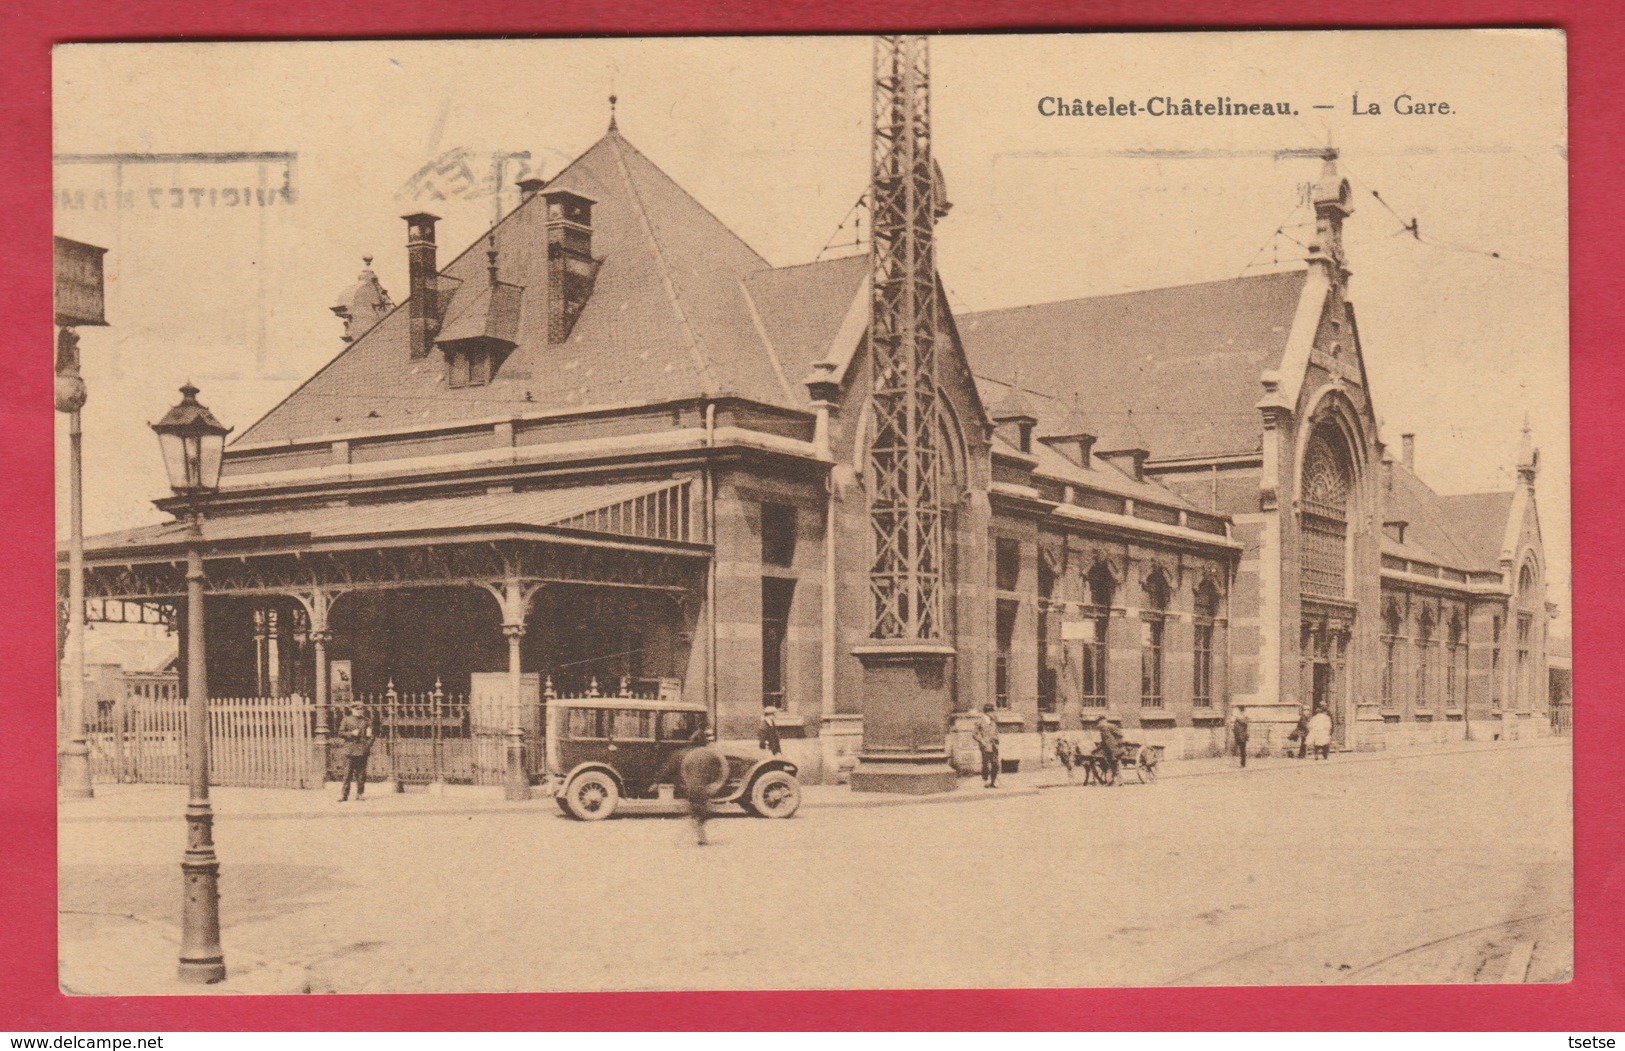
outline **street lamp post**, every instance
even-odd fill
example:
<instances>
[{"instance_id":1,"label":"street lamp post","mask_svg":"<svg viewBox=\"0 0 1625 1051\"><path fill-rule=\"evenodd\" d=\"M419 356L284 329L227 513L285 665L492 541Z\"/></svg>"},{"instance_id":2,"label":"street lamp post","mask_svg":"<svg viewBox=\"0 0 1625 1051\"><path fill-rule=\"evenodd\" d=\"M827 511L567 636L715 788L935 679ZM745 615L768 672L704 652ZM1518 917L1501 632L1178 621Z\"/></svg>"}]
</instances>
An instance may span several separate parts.
<instances>
[{"instance_id":1,"label":"street lamp post","mask_svg":"<svg viewBox=\"0 0 1625 1051\"><path fill-rule=\"evenodd\" d=\"M64 798L91 798L93 793L84 699L85 686L84 549L81 412L88 395L80 370L78 326L105 326L103 260L106 249L58 237L54 239L54 311L58 334L55 365L55 408L69 419L69 553L67 611L64 667L59 666L65 736L59 748L59 791Z\"/></svg>"},{"instance_id":2,"label":"street lamp post","mask_svg":"<svg viewBox=\"0 0 1625 1051\"><path fill-rule=\"evenodd\" d=\"M181 388L182 400L151 428L157 433L172 491L183 501L190 528L187 555L187 746L189 759L190 787L187 811L187 847L182 859L183 887L182 941L178 973L183 982L205 984L223 981L226 971L219 935L218 884L219 865L212 840L213 811L209 800L209 753L208 692L202 526L205 501L218 490L225 438L229 431L195 398L199 390L189 382Z\"/></svg>"}]
</instances>

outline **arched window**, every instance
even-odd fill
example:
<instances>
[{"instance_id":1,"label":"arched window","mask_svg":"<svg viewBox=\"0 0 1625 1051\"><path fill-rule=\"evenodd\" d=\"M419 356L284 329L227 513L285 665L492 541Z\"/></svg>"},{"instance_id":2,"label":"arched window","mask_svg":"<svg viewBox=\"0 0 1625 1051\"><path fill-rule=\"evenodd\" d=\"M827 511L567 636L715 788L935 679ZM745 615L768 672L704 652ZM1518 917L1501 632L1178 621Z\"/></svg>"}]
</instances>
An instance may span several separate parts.
<instances>
[{"instance_id":1,"label":"arched window","mask_svg":"<svg viewBox=\"0 0 1625 1051\"><path fill-rule=\"evenodd\" d=\"M1395 681L1396 677L1395 656L1397 638L1402 626L1402 620L1397 603L1391 600L1385 606L1382 621L1382 631L1381 642L1383 654L1383 665L1381 685L1381 698L1384 707L1393 707L1395 703Z\"/></svg>"},{"instance_id":2,"label":"arched window","mask_svg":"<svg viewBox=\"0 0 1625 1051\"><path fill-rule=\"evenodd\" d=\"M1451 614L1447 627L1448 659L1446 678L1446 706L1450 708L1461 707L1460 684L1465 674L1465 640L1462 613L1458 610Z\"/></svg>"},{"instance_id":3,"label":"arched window","mask_svg":"<svg viewBox=\"0 0 1625 1051\"><path fill-rule=\"evenodd\" d=\"M1308 595L1340 599L1347 595L1347 544L1352 475L1346 443L1335 425L1329 420L1316 425L1306 446L1302 462L1301 513L1301 591Z\"/></svg>"},{"instance_id":4,"label":"arched window","mask_svg":"<svg viewBox=\"0 0 1625 1051\"><path fill-rule=\"evenodd\" d=\"M1208 708L1213 706L1215 630L1220 606L1220 597L1212 582L1204 580L1197 588L1193 604L1193 707Z\"/></svg>"},{"instance_id":5,"label":"arched window","mask_svg":"<svg viewBox=\"0 0 1625 1051\"><path fill-rule=\"evenodd\" d=\"M1145 595L1147 608L1141 614L1142 685L1141 704L1143 708L1163 708L1163 694L1164 633L1166 625L1166 611L1171 593L1168 582L1161 570L1157 569L1145 580Z\"/></svg>"},{"instance_id":6,"label":"arched window","mask_svg":"<svg viewBox=\"0 0 1625 1051\"><path fill-rule=\"evenodd\" d=\"M1516 659L1513 710L1532 710L1538 689L1533 651L1535 641L1535 612L1541 601L1538 583L1538 571L1532 562L1526 562L1520 569L1517 597L1518 610L1517 614Z\"/></svg>"},{"instance_id":7,"label":"arched window","mask_svg":"<svg viewBox=\"0 0 1625 1051\"><path fill-rule=\"evenodd\" d=\"M1080 666L1081 675L1080 706L1086 708L1104 708L1107 704L1107 634L1115 584L1109 568L1102 562L1096 562L1085 576L1088 592L1088 602L1082 610Z\"/></svg>"},{"instance_id":8,"label":"arched window","mask_svg":"<svg viewBox=\"0 0 1625 1051\"><path fill-rule=\"evenodd\" d=\"M1431 608L1425 606L1419 615L1415 642L1416 654L1416 689L1413 707L1420 709L1428 709L1431 705L1430 689L1432 681L1431 667L1437 647L1433 638L1434 628L1434 618Z\"/></svg>"}]
</instances>

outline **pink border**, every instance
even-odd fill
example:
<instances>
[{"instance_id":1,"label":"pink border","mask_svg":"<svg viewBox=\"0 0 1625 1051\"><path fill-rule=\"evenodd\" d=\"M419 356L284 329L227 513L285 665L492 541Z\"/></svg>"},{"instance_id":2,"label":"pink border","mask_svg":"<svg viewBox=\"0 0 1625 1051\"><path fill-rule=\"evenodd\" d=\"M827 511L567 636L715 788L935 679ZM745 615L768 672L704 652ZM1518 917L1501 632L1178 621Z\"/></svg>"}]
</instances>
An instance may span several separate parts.
<instances>
[{"instance_id":1,"label":"pink border","mask_svg":"<svg viewBox=\"0 0 1625 1051\"><path fill-rule=\"evenodd\" d=\"M1625 39L1615 0L1338 0L1306 7L1300 0L1240 0L1208 5L1098 0L1085 8L1053 0L1030 0L1021 7L967 0L892 0L884 27L845 4L809 1L737 4L726 14L708 0L623 0L611 14L599 0L558 0L544 7L512 0L348 0L240 0L232 4L13 0L4 19L8 44L0 116L8 140L0 155L0 316L10 321L0 435L11 492L0 638L12 715L0 740L0 778L7 810L0 914L7 922L0 953L0 1027L40 1031L690 1029L1088 1029L1625 1030L1625 788L1616 743L1625 737L1625 710L1611 691L1625 686L1620 647L1592 629L1619 620L1621 588L1608 586L1625 568L1615 534L1621 519L1616 454L1625 384L1615 319L1624 298L1620 182L1625 85L1618 76ZM520 26L558 34L620 34L1089 27L1402 25L1558 25L1569 32L1573 227L1573 353L1574 527L1575 573L1576 774L1577 979L1561 986L1057 991L629 994L150 999L64 998L55 983L54 811L52 736L52 523L49 48L56 42L119 39L511 35Z\"/></svg>"}]
</instances>

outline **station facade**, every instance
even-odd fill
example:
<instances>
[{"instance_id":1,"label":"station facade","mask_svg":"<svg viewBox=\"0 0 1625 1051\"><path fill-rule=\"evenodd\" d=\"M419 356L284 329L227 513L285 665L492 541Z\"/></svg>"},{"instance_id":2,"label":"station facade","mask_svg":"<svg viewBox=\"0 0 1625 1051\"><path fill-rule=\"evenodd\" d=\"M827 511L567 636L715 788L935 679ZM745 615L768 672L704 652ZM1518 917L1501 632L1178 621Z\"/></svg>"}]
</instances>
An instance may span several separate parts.
<instances>
[{"instance_id":1,"label":"station facade","mask_svg":"<svg viewBox=\"0 0 1625 1051\"><path fill-rule=\"evenodd\" d=\"M861 752L865 724L907 707L907 683L880 697L865 670L872 626L870 261L865 255L773 268L611 127L603 138L549 182L526 181L520 206L443 267L431 214L405 216L410 289L397 306L368 268L332 308L343 324L343 351L227 447L223 487L203 519L211 693L235 697L302 695L327 708L337 661L354 693L503 690L523 710L559 694L668 691L708 705L724 740L752 741L764 703L775 707L786 750L811 780L845 780ZM938 290L949 333L935 372L944 543L941 675L954 712L937 732L960 770L976 769L969 725L985 703L995 704L1010 757L1033 762L1055 732L1083 735L1105 715L1178 758L1222 751L1233 712L1244 705L1258 734L1286 734L1304 704L1327 705L1343 747L1376 748L1389 741L1536 733L1544 724L1545 572L1533 491L1537 458L1526 439L1514 491L1440 497L1381 442L1368 392L1341 235L1349 193L1329 159L1315 195L1319 230L1302 268L1236 280L953 317ZM189 527L179 520L88 541L89 594L95 601L180 605Z\"/></svg>"}]
</instances>

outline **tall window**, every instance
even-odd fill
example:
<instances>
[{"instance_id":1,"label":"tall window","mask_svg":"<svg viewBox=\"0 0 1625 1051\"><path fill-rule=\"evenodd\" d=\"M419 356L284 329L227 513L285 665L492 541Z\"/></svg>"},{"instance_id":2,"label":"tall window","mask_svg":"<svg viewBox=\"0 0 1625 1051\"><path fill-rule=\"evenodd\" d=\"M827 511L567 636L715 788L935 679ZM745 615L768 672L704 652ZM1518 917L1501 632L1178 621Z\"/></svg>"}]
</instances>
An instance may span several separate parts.
<instances>
[{"instance_id":1,"label":"tall window","mask_svg":"<svg viewBox=\"0 0 1625 1051\"><path fill-rule=\"evenodd\" d=\"M1141 688L1141 706L1147 708L1163 708L1163 679L1165 612L1169 597L1169 589L1166 581L1160 573L1154 573L1146 583L1147 610L1142 613L1141 632L1142 679Z\"/></svg>"},{"instance_id":2,"label":"tall window","mask_svg":"<svg viewBox=\"0 0 1625 1051\"><path fill-rule=\"evenodd\" d=\"M1431 609L1424 607L1419 616L1417 634L1415 641L1416 665L1416 689L1414 703L1414 708L1425 709L1431 707L1430 680L1430 671L1436 647L1433 637L1434 622Z\"/></svg>"},{"instance_id":3,"label":"tall window","mask_svg":"<svg viewBox=\"0 0 1625 1051\"><path fill-rule=\"evenodd\" d=\"M1216 590L1208 583L1204 582L1197 590L1194 601L1193 668L1193 707L1206 708L1213 706L1213 656L1215 625L1218 612L1219 600Z\"/></svg>"},{"instance_id":4,"label":"tall window","mask_svg":"<svg viewBox=\"0 0 1625 1051\"><path fill-rule=\"evenodd\" d=\"M1446 706L1452 708L1461 707L1460 686L1462 671L1465 665L1465 650L1462 618L1460 612L1453 612L1447 627L1448 661L1446 672Z\"/></svg>"},{"instance_id":5,"label":"tall window","mask_svg":"<svg viewBox=\"0 0 1625 1051\"><path fill-rule=\"evenodd\" d=\"M1519 611L1517 615L1517 659L1514 703L1517 710L1528 711L1535 708L1541 697L1540 672L1536 665L1534 647L1537 642L1535 628L1535 613L1542 603L1542 596L1538 584L1537 570L1532 563L1525 563L1520 569L1517 596Z\"/></svg>"},{"instance_id":6,"label":"tall window","mask_svg":"<svg viewBox=\"0 0 1625 1051\"><path fill-rule=\"evenodd\" d=\"M1383 652L1383 665L1381 687L1382 703L1384 707L1395 707L1396 657L1397 638L1401 625L1400 614L1396 603L1390 601L1384 610L1383 621L1383 632L1381 640Z\"/></svg>"},{"instance_id":7,"label":"tall window","mask_svg":"<svg viewBox=\"0 0 1625 1051\"><path fill-rule=\"evenodd\" d=\"M1492 621L1492 672L1491 676L1492 692L1492 705L1497 708L1501 707L1503 702L1503 692L1501 678L1502 654L1502 640L1503 620L1500 615L1495 615Z\"/></svg>"},{"instance_id":8,"label":"tall window","mask_svg":"<svg viewBox=\"0 0 1625 1051\"><path fill-rule=\"evenodd\" d=\"M778 578L763 578L762 586L762 704L783 710L787 708L786 699L787 641L791 607L795 581Z\"/></svg>"},{"instance_id":9,"label":"tall window","mask_svg":"<svg viewBox=\"0 0 1625 1051\"><path fill-rule=\"evenodd\" d=\"M1041 550L1038 561L1037 654L1037 699L1039 712L1054 713L1057 703L1057 672L1051 665L1051 632L1055 629L1057 618L1052 611L1052 603L1057 576Z\"/></svg>"},{"instance_id":10,"label":"tall window","mask_svg":"<svg viewBox=\"0 0 1625 1051\"><path fill-rule=\"evenodd\" d=\"M1015 629L1019 611L1019 601L1011 599L1001 599L997 601L996 616L995 703L997 708L1006 709L1010 707L1011 670Z\"/></svg>"},{"instance_id":11,"label":"tall window","mask_svg":"<svg viewBox=\"0 0 1625 1051\"><path fill-rule=\"evenodd\" d=\"M995 585L998 590L1013 591L1019 587L1021 562L1020 542L1014 539L998 538L995 544Z\"/></svg>"},{"instance_id":12,"label":"tall window","mask_svg":"<svg viewBox=\"0 0 1625 1051\"><path fill-rule=\"evenodd\" d=\"M1326 421L1317 426L1306 446L1302 468L1301 541L1301 591L1306 594L1339 599L1346 597L1348 513L1352 474L1342 438L1333 423Z\"/></svg>"},{"instance_id":13,"label":"tall window","mask_svg":"<svg viewBox=\"0 0 1625 1051\"><path fill-rule=\"evenodd\" d=\"M1104 708L1107 704L1107 636L1114 585L1109 572L1104 565L1097 564L1087 576L1090 603L1084 607L1081 654L1081 706L1085 708Z\"/></svg>"},{"instance_id":14,"label":"tall window","mask_svg":"<svg viewBox=\"0 0 1625 1051\"><path fill-rule=\"evenodd\" d=\"M768 503L761 506L762 560L765 564L782 567L793 566L797 529L796 512L794 508L786 505Z\"/></svg>"},{"instance_id":15,"label":"tall window","mask_svg":"<svg viewBox=\"0 0 1625 1051\"><path fill-rule=\"evenodd\" d=\"M1514 705L1515 710L1525 710L1532 707L1532 692L1530 678L1530 667L1531 640L1533 632L1533 614L1526 612L1518 613L1515 696Z\"/></svg>"}]
</instances>

